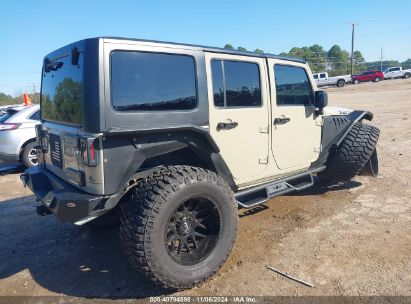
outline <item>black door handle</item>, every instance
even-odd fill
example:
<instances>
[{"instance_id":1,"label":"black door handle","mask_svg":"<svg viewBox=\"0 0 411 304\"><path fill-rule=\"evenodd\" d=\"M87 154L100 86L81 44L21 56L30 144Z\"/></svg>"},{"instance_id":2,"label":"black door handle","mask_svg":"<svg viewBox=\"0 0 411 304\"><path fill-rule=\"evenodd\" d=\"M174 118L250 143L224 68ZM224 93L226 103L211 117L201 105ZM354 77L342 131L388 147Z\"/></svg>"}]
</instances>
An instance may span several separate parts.
<instances>
[{"instance_id":1,"label":"black door handle","mask_svg":"<svg viewBox=\"0 0 411 304\"><path fill-rule=\"evenodd\" d=\"M276 125L281 125L286 123L290 121L290 118L282 117L280 118L275 118L273 124Z\"/></svg>"},{"instance_id":2,"label":"black door handle","mask_svg":"<svg viewBox=\"0 0 411 304\"><path fill-rule=\"evenodd\" d=\"M234 128L238 126L238 122L226 122L228 123L222 122L220 122L217 124L217 128L218 132L220 130L229 130Z\"/></svg>"}]
</instances>

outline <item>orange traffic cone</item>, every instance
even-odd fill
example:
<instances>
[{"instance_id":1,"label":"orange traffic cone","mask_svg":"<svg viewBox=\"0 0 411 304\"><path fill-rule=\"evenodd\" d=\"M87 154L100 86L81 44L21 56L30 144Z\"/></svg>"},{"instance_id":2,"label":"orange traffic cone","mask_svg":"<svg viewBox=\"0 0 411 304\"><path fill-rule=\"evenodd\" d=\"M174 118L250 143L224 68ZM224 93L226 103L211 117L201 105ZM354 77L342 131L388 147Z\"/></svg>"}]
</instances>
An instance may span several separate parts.
<instances>
[{"instance_id":1,"label":"orange traffic cone","mask_svg":"<svg viewBox=\"0 0 411 304\"><path fill-rule=\"evenodd\" d=\"M24 95L24 104L25 106L30 105L32 104L28 94L26 92Z\"/></svg>"}]
</instances>

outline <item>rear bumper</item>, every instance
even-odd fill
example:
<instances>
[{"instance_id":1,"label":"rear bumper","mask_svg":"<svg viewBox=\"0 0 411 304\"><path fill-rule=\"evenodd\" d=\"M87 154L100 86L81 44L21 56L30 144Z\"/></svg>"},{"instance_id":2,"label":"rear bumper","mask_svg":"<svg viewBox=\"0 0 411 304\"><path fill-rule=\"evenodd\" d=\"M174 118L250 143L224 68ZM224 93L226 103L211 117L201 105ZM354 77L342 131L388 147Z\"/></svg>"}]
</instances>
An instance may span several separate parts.
<instances>
[{"instance_id":1,"label":"rear bumper","mask_svg":"<svg viewBox=\"0 0 411 304\"><path fill-rule=\"evenodd\" d=\"M56 176L40 165L26 170L20 177L23 183L28 186L39 200L45 206L63 222L86 222L107 212L106 203L111 197L91 195L83 192L77 189Z\"/></svg>"}]
</instances>

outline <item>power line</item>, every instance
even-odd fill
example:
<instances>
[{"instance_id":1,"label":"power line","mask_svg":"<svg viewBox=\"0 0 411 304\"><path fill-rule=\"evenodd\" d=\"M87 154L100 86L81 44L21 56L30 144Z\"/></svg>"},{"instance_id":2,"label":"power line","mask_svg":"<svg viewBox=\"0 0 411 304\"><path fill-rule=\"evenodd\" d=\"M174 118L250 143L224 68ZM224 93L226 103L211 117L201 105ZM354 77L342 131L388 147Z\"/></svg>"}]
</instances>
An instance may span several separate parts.
<instances>
[{"instance_id":1,"label":"power line","mask_svg":"<svg viewBox=\"0 0 411 304\"><path fill-rule=\"evenodd\" d=\"M41 75L41 73L37 72L31 72L15 71L0 71L0 74L37 74Z\"/></svg>"},{"instance_id":2,"label":"power line","mask_svg":"<svg viewBox=\"0 0 411 304\"><path fill-rule=\"evenodd\" d=\"M0 87L33 87L33 84L29 84L27 85L0 85ZM36 87L38 87L41 85L35 84Z\"/></svg>"}]
</instances>

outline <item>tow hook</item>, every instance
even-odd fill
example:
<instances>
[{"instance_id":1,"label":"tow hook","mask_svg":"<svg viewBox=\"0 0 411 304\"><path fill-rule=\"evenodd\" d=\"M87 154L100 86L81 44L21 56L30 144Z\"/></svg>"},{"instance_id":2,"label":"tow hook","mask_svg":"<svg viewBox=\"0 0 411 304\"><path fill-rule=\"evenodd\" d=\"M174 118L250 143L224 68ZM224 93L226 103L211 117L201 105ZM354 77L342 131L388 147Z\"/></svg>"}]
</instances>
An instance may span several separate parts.
<instances>
[{"instance_id":1,"label":"tow hook","mask_svg":"<svg viewBox=\"0 0 411 304\"><path fill-rule=\"evenodd\" d=\"M20 179L24 187L27 187L27 175L25 174L21 174L20 177Z\"/></svg>"},{"instance_id":2,"label":"tow hook","mask_svg":"<svg viewBox=\"0 0 411 304\"><path fill-rule=\"evenodd\" d=\"M42 205L38 206L36 206L36 210L37 214L41 216L45 216L51 214L51 212L46 206Z\"/></svg>"}]
</instances>

